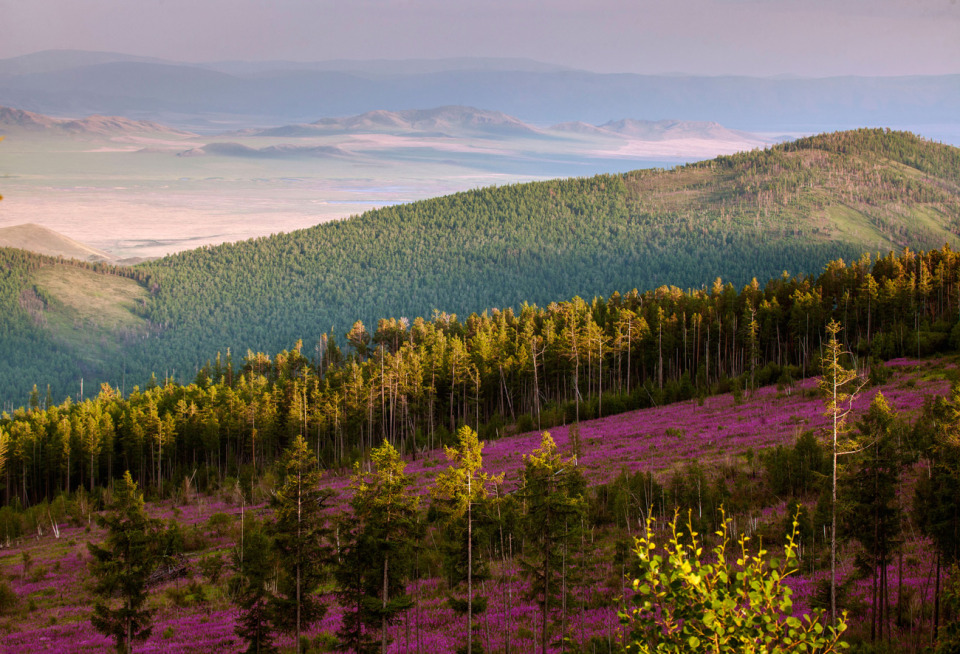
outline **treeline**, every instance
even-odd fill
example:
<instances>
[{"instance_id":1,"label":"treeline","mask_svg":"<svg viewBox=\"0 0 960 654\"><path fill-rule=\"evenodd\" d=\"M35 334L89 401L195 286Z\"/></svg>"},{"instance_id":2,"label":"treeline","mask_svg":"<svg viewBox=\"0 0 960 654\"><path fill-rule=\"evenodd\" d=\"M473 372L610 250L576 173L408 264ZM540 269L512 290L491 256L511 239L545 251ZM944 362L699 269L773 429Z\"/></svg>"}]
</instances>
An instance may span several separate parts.
<instances>
[{"instance_id":1,"label":"treeline","mask_svg":"<svg viewBox=\"0 0 960 654\"><path fill-rule=\"evenodd\" d=\"M297 345L274 356L251 352L236 360L230 351L203 365L191 384L155 381L126 395L105 384L98 396L53 405L36 387L27 406L3 416L5 499L27 505L83 485L92 488L128 469L143 487L164 495L167 485L198 468L200 486L227 476L252 475L274 460L296 434L307 438L325 468L345 466L385 439L408 455L446 443L460 425L471 425L487 440L509 431L535 429L713 393L778 382L786 384L817 371L824 324L833 318L841 322L847 345L864 358L922 355L956 346L960 337L956 317L960 307L960 257L948 247L924 253L893 253L874 262L866 255L851 265L833 261L818 278L780 276L762 285L754 281L739 289L718 279L710 288L684 292L672 286L585 302L579 298L541 308L531 305L465 317L438 313L430 320L381 319L375 329L356 322L340 344L334 335L324 335L310 348Z\"/></svg>"}]
</instances>

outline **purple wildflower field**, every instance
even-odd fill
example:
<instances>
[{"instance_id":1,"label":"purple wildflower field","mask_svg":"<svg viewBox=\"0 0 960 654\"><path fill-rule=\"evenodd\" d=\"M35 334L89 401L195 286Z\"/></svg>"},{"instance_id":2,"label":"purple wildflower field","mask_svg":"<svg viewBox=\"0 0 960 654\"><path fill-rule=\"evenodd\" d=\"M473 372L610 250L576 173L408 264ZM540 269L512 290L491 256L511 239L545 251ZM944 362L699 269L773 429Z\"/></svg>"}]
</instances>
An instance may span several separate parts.
<instances>
[{"instance_id":1,"label":"purple wildflower field","mask_svg":"<svg viewBox=\"0 0 960 654\"><path fill-rule=\"evenodd\" d=\"M817 379L810 378L781 391L771 385L746 395L738 405L730 394L627 413L581 423L582 455L578 462L591 485L610 481L623 469L652 473L662 481L694 459L706 468L745 463L745 453L792 442L801 431L826 426L822 401L815 391ZM89 622L90 610L87 542L103 540L98 527L63 524L57 538L49 530L0 550L0 579L7 579L20 604L13 612L0 616L0 652L112 652L112 642L95 632ZM239 652L243 647L233 631L237 614L221 584L207 584L206 602L186 604L177 601L191 577L153 587L149 604L156 609L151 639L136 646L137 652ZM512 566L506 571L495 561L483 590L489 599L488 610L477 618L476 638L488 652L505 651L507 639L513 652L534 651L539 630L540 608L523 598L527 588ZM452 652L466 641L466 623L445 604L445 589L440 579L431 578L412 583L408 591L417 603L392 630L390 652ZM198 559L216 554L226 557L239 531L241 506L234 494L223 492L219 495L148 505L149 512L156 517L176 520L204 546L190 554L192 580L202 581ZM574 641L618 642L617 599L624 591L625 580L614 566L610 540L588 538L587 547L594 550L593 586L579 591L568 629ZM855 401L853 419L865 410L879 389L892 408L912 421L928 396L948 393L944 361L899 359L886 364L894 373L886 384L863 391ZM540 447L540 433L525 433L485 444L483 469L494 474L505 473L507 489L516 485L523 456ZM906 546L902 574L913 608L933 595L930 545L918 536ZM436 475L448 465L442 451L431 451L408 463L407 472L415 476L415 491L424 501ZM807 610L817 583L827 572L791 576L796 612ZM330 587L327 616L305 632L315 643L338 630L341 614ZM338 493L333 512L345 507L349 474L327 475L324 482ZM786 509L783 502L747 518L756 525L782 523ZM218 511L234 517L234 525L218 531L207 522ZM549 429L561 450L569 449L569 425ZM855 583L853 595L869 598L870 578ZM263 503L243 508L245 517L267 515ZM845 576L853 569L852 557L841 554L841 570ZM892 580L901 578L896 560L887 572ZM292 639L280 638L277 643L292 650Z\"/></svg>"}]
</instances>

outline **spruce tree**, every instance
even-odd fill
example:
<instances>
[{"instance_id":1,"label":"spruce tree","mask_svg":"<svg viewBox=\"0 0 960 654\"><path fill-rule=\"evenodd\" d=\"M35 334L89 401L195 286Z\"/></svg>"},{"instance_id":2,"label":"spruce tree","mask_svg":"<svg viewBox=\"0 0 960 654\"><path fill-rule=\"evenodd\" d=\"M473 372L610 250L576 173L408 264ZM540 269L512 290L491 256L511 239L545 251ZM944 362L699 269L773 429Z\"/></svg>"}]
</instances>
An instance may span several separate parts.
<instances>
[{"instance_id":1,"label":"spruce tree","mask_svg":"<svg viewBox=\"0 0 960 654\"><path fill-rule=\"evenodd\" d=\"M272 542L263 525L255 521L248 521L244 526L241 542L232 552L232 566L235 572L229 583L236 603L241 611L234 632L247 643L246 654L270 654L277 651L274 644L275 604L271 590L276 569Z\"/></svg>"},{"instance_id":2,"label":"spruce tree","mask_svg":"<svg viewBox=\"0 0 960 654\"><path fill-rule=\"evenodd\" d=\"M925 406L923 415L917 424L918 438L928 464L928 474L921 475L917 481L913 503L914 518L923 533L930 537L936 550L936 569L934 585L933 636L935 640L939 637L941 609L941 572L944 567L960 562L960 383L955 382L951 389L949 398L938 398Z\"/></svg>"},{"instance_id":3,"label":"spruce tree","mask_svg":"<svg viewBox=\"0 0 960 654\"><path fill-rule=\"evenodd\" d=\"M841 495L845 524L849 533L855 535L869 560L863 562L870 568L873 579L871 621L871 640L875 640L879 628L879 639L883 638L884 625L889 623L887 570L892 555L899 545L902 515L898 500L901 470L904 463L904 455L899 445L898 434L900 427L897 414L890 408L882 394L877 392L865 417L856 424L865 445L852 456L843 478L844 484Z\"/></svg>"},{"instance_id":4,"label":"spruce tree","mask_svg":"<svg viewBox=\"0 0 960 654\"><path fill-rule=\"evenodd\" d=\"M148 579L156 567L160 554L160 520L148 518L144 511L143 499L128 470L114 488L113 497L105 514L97 517L97 523L108 531L106 539L101 545L87 544L92 557L91 571L95 579L94 592L97 596L91 621L97 631L114 639L118 652L130 652L134 642L146 640L151 632L152 610L146 607Z\"/></svg>"},{"instance_id":5,"label":"spruce tree","mask_svg":"<svg viewBox=\"0 0 960 654\"><path fill-rule=\"evenodd\" d=\"M352 520L353 528L340 536L349 538L344 551L345 563L337 573L338 597L345 610L344 623L339 635L345 645L357 652L369 652L370 638L362 626L379 627L381 652L385 654L388 643L387 628L412 606L412 599L404 592L410 573L413 546L420 530L417 518L420 499L409 494L410 476L405 473L405 464L396 449L386 441L371 452L372 471L366 474L357 463L350 487L354 494L350 504L353 512L346 520Z\"/></svg>"}]
</instances>

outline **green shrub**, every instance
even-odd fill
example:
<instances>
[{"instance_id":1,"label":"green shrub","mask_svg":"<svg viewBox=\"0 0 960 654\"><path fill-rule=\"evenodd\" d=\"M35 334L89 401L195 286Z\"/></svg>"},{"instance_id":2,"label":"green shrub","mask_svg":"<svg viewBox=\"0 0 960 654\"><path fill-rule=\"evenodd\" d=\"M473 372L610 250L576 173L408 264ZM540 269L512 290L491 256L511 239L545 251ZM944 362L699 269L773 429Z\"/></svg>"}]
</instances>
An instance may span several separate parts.
<instances>
[{"instance_id":1,"label":"green shrub","mask_svg":"<svg viewBox=\"0 0 960 654\"><path fill-rule=\"evenodd\" d=\"M790 651L814 651L825 654L847 647L839 638L846 628L846 614L837 620L837 628L822 625L823 611L816 611L800 619L792 616L791 591L782 581L795 565L797 525L788 537L783 564L768 565L764 549L751 554L747 549L748 537L740 536L732 558L730 554L729 520L724 517L717 535L720 541L702 561L702 544L692 526L692 515L688 514L686 534L677 530L678 516L669 525L671 536L662 547L654 539L652 516L647 518L645 533L636 539L635 550L639 574L632 584L635 595L630 599L635 608L619 615L626 632L625 651L631 654L705 652L767 652L774 654Z\"/></svg>"},{"instance_id":2,"label":"green shrub","mask_svg":"<svg viewBox=\"0 0 960 654\"><path fill-rule=\"evenodd\" d=\"M207 519L207 527L219 537L223 537L232 531L236 521L234 517L224 512L215 512Z\"/></svg>"},{"instance_id":3,"label":"green shrub","mask_svg":"<svg viewBox=\"0 0 960 654\"><path fill-rule=\"evenodd\" d=\"M19 603L19 598L6 580L0 580L0 615L11 613L15 611Z\"/></svg>"}]
</instances>

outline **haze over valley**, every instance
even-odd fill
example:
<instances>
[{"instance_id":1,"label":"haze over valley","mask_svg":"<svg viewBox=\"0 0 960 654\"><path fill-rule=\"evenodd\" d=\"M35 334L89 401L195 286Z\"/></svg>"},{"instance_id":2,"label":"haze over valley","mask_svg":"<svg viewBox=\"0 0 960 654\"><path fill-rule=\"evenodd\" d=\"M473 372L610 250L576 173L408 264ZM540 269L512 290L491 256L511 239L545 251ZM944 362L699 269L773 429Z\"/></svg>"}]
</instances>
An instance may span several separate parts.
<instances>
[{"instance_id":1,"label":"haze over valley","mask_svg":"<svg viewBox=\"0 0 960 654\"><path fill-rule=\"evenodd\" d=\"M960 77L948 75L884 77L770 77L602 73L520 57L468 57L310 61L264 60L187 63L166 58L66 49L35 52L0 60L0 135L6 138L0 150L0 228L35 223L108 254L112 261L130 262L202 246L295 230L380 207L494 185L677 165L757 148L808 134L870 126L906 129L935 140L960 144Z\"/></svg>"},{"instance_id":2,"label":"haze over valley","mask_svg":"<svg viewBox=\"0 0 960 654\"><path fill-rule=\"evenodd\" d=\"M39 224L109 254L111 260L133 261L196 247L300 229L374 208L480 187L558 177L581 176L655 166L663 167L768 145L772 137L728 129L711 122L618 120L596 125L579 122L539 127L500 112L453 106L425 110L375 111L344 118L322 118L314 122L242 129L202 135L156 123L117 117L57 118L0 106L0 135L6 136L0 167L4 201L0 208L0 227Z\"/></svg>"}]
</instances>

